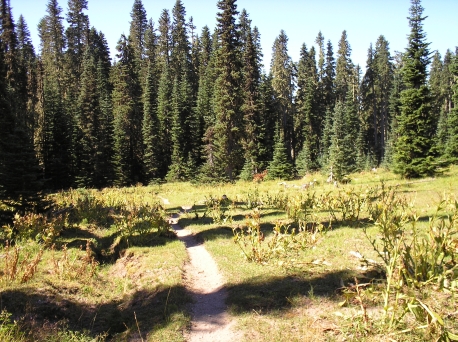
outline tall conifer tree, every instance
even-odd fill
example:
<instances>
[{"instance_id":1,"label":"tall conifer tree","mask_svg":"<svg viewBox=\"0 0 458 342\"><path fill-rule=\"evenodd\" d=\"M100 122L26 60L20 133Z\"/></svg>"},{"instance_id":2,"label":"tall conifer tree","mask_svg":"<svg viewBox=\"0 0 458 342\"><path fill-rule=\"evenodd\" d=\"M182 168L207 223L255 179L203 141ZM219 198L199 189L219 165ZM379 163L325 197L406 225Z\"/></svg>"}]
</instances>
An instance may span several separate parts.
<instances>
[{"instance_id":1,"label":"tall conifer tree","mask_svg":"<svg viewBox=\"0 0 458 342\"><path fill-rule=\"evenodd\" d=\"M351 53L351 48L347 38L347 34L345 30L342 33L338 46L335 81L336 87L336 99L339 101L345 101L346 95L352 84L352 75L354 67L350 57Z\"/></svg>"},{"instance_id":2,"label":"tall conifer tree","mask_svg":"<svg viewBox=\"0 0 458 342\"><path fill-rule=\"evenodd\" d=\"M281 136L285 143L285 146L291 158L294 158L293 151L293 102L294 84L293 63L288 53L288 49L287 45L288 39L285 32L282 30L279 36L275 39L272 51L271 71L273 76L272 83L275 94L277 104L278 118L280 124Z\"/></svg>"},{"instance_id":3,"label":"tall conifer tree","mask_svg":"<svg viewBox=\"0 0 458 342\"><path fill-rule=\"evenodd\" d=\"M423 21L427 18L422 16L423 8L419 0L411 0L409 23L411 30L408 40L409 44L403 56L403 66L401 70L402 79L405 89L400 94L401 112L397 119L397 136L394 155L394 171L406 178L425 176L434 174L436 170L434 159L433 138L436 131L436 122L431 110L431 99L429 89L427 85L427 70L430 60L429 43L426 42L426 35L423 29Z\"/></svg>"},{"instance_id":4,"label":"tall conifer tree","mask_svg":"<svg viewBox=\"0 0 458 342\"><path fill-rule=\"evenodd\" d=\"M238 12L235 0L219 0L217 4L219 11L217 15L218 39L219 46L216 52L215 68L218 76L215 83L215 88L213 97L216 120L214 128L214 163L213 167L218 174L231 180L235 178L239 170L241 170L243 163L242 148L241 144L243 116L241 111L242 101L241 86L242 84L238 29L236 21ZM210 162L209 155L207 161Z\"/></svg>"},{"instance_id":5,"label":"tall conifer tree","mask_svg":"<svg viewBox=\"0 0 458 342\"><path fill-rule=\"evenodd\" d=\"M143 151L142 132L143 110L140 104L141 90L141 86L136 71L135 58L133 49L130 40L122 34L117 47L119 60L113 70L113 102L115 146L116 184L121 185L128 185L143 181L142 173L143 169Z\"/></svg>"}]
</instances>

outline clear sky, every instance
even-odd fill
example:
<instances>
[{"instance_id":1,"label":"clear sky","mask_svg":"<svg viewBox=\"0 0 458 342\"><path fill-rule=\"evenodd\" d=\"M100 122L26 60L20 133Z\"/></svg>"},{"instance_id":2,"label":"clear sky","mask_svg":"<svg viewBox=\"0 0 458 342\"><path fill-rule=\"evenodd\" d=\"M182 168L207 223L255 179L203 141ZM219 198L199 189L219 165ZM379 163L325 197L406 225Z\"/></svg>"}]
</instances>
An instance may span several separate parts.
<instances>
[{"instance_id":1,"label":"clear sky","mask_svg":"<svg viewBox=\"0 0 458 342\"><path fill-rule=\"evenodd\" d=\"M244 7L252 20L252 26L257 26L261 34L261 40L266 68L269 69L272 45L282 28L289 38L288 51L293 60L298 62L300 47L304 42L310 49L320 29L326 40L331 39L336 56L338 42L343 30L347 31L348 40L352 49L351 57L354 64L360 64L364 71L369 44L374 43L380 35L384 35L390 44L390 50L393 56L394 51L404 51L407 45L407 37L410 31L407 18L409 14L410 0L237 0L237 7L240 12ZM458 10L458 0L423 0L421 5L425 8L424 15L429 16L424 22L424 27L431 50L438 50L443 56L447 49L454 51L458 43L458 21L456 17ZM107 39L113 57L116 52L115 47L122 33L128 34L129 30L130 14L134 0L88 0L88 13L91 26L104 33ZM37 33L37 24L46 13L47 0L10 0L15 21L22 14L30 29L35 49L39 52L39 39ZM188 17L192 16L198 33L207 24L212 32L216 24L217 0L182 0ZM176 0L142 0L148 16L156 23L163 8L171 10ZM67 0L57 0L62 9L64 19L67 12Z\"/></svg>"}]
</instances>

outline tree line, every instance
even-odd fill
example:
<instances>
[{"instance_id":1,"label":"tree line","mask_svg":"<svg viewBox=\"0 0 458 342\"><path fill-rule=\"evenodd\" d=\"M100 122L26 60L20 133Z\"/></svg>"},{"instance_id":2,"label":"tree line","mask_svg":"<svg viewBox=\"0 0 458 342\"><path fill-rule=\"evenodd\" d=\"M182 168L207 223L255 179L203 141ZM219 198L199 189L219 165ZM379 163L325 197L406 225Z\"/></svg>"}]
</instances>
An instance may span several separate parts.
<instances>
[{"instance_id":1,"label":"tree line","mask_svg":"<svg viewBox=\"0 0 458 342\"><path fill-rule=\"evenodd\" d=\"M444 166L458 160L458 93L457 89L458 63L457 51L447 50L444 56L430 50L423 27L424 15L420 0L411 0L409 22L411 30L405 52L391 54L388 40L382 35L369 46L365 71L353 63L347 33L343 31L335 54L333 44L319 32L313 45L302 44L299 61L293 61L288 53L288 38L283 29L273 44L269 73L265 72L260 42L261 34L244 9L239 13L235 0L218 0L217 26L212 30L206 26L198 33L181 0L176 0L172 11L162 10L157 23L148 18L141 0L135 0L132 8L129 35L121 35L116 48L116 60L112 63L105 35L93 27L84 11L88 9L88 0L69 0L64 24L63 10L56 0L48 0L45 14L38 26L40 45L37 55L24 17L14 21L9 0L0 0L0 200L16 210L25 211L36 205L40 192L77 187L127 186L165 180L173 181L194 180L202 181L248 179L265 170L270 178L288 178L314 171L333 172L337 180L350 173L383 165L407 178L433 175Z\"/></svg>"}]
</instances>

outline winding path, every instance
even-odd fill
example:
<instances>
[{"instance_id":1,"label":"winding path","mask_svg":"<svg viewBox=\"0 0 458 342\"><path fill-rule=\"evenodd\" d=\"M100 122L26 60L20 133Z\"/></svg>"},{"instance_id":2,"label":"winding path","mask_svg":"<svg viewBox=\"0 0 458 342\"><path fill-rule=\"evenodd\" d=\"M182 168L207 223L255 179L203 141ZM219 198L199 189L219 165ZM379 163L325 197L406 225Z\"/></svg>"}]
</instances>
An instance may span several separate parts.
<instances>
[{"instance_id":1,"label":"winding path","mask_svg":"<svg viewBox=\"0 0 458 342\"><path fill-rule=\"evenodd\" d=\"M179 216L175 215L171 220L172 227L176 232L179 239L185 244L189 257L189 261L184 268L184 274L185 284L188 290L192 295L194 303L192 304L191 311L192 317L190 330L185 336L188 342L230 342L238 340L232 329L234 322L230 318L227 312L225 301L227 296L227 292L224 286L224 280L219 272L215 262L202 243L199 243L196 238L189 230L183 229L177 224Z\"/></svg>"}]
</instances>

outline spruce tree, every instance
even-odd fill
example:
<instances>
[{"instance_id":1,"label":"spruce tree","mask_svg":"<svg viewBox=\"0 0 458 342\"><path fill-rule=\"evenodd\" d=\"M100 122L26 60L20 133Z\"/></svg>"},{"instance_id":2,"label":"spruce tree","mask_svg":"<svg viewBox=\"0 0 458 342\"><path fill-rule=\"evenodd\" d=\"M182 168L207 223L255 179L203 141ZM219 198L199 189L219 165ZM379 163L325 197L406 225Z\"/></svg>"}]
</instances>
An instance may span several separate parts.
<instances>
[{"instance_id":1,"label":"spruce tree","mask_svg":"<svg viewBox=\"0 0 458 342\"><path fill-rule=\"evenodd\" d=\"M44 167L44 174L47 187L53 189L62 189L71 186L73 182L75 155L74 157L73 135L74 123L73 118L67 109L65 95L64 53L66 45L61 15L62 11L56 0L49 0L47 7L47 15L41 19L38 27L41 44L42 80L43 87L42 94L40 126L39 130L40 134L38 145L40 149L41 161Z\"/></svg>"},{"instance_id":2,"label":"spruce tree","mask_svg":"<svg viewBox=\"0 0 458 342\"><path fill-rule=\"evenodd\" d=\"M19 18L17 27L18 47L18 59L21 76L25 83L25 87L21 90L21 96L25 102L25 110L22 116L23 120L22 124L28 135L33 138L37 125L38 111L37 113L38 99L38 94L37 59L30 35L30 31L22 15Z\"/></svg>"},{"instance_id":3,"label":"spruce tree","mask_svg":"<svg viewBox=\"0 0 458 342\"><path fill-rule=\"evenodd\" d=\"M348 90L345 103L338 102L334 110L332 131L332 135L330 141L328 166L332 167L333 172L337 180L339 180L350 173L357 171L357 155L363 150L363 146L355 146L355 141L358 142L358 137L360 128L355 101L351 91Z\"/></svg>"},{"instance_id":4,"label":"spruce tree","mask_svg":"<svg viewBox=\"0 0 458 342\"><path fill-rule=\"evenodd\" d=\"M171 162L172 150L172 142L171 138L173 122L172 99L171 95L173 90L173 83L171 79L168 64L163 64L163 68L161 74L158 86L157 113L160 124L161 133L160 131L161 153L162 157L159 169L160 170L159 174L161 178L166 175Z\"/></svg>"},{"instance_id":5,"label":"spruce tree","mask_svg":"<svg viewBox=\"0 0 458 342\"><path fill-rule=\"evenodd\" d=\"M171 46L172 46L171 30L170 13L165 8L162 12L158 22L159 23L158 32L159 30L158 41L158 62L162 69L165 64L169 65L170 61Z\"/></svg>"},{"instance_id":6,"label":"spruce tree","mask_svg":"<svg viewBox=\"0 0 458 342\"><path fill-rule=\"evenodd\" d=\"M96 162L98 155L97 147L99 146L96 141L99 128L99 123L100 111L96 75L97 69L96 62L90 47L88 45L83 60L83 71L81 77L81 91L77 103L79 112L76 118L78 130L76 140L78 145L77 154L77 171L76 182L79 187L97 187L96 175L95 176Z\"/></svg>"},{"instance_id":7,"label":"spruce tree","mask_svg":"<svg viewBox=\"0 0 458 342\"><path fill-rule=\"evenodd\" d=\"M195 99L192 70L192 65L190 49L190 44L187 37L188 33L185 19L186 11L181 1L177 0L173 9L172 46L170 60L170 76L174 82L174 86L172 94L173 112L173 117L171 135L173 146L170 169L167 178L173 180L181 180L188 179L191 174L195 172L195 166L199 158L199 151L196 150L200 147L198 126L199 125L194 111Z\"/></svg>"},{"instance_id":8,"label":"spruce tree","mask_svg":"<svg viewBox=\"0 0 458 342\"><path fill-rule=\"evenodd\" d=\"M333 109L335 104L335 93L336 91L335 86L336 68L332 44L329 39L327 43L326 54L326 58L324 74L323 79L323 92L322 99L326 111Z\"/></svg>"},{"instance_id":9,"label":"spruce tree","mask_svg":"<svg viewBox=\"0 0 458 342\"><path fill-rule=\"evenodd\" d=\"M296 111L295 122L295 151L302 151L301 158L305 157L304 153L307 153L307 163L310 171L318 167L317 163L319 147L319 138L321 134L322 119L320 116L318 104L318 94L317 90L318 78L315 57L315 49L312 47L309 53L304 43L300 53L300 59L297 68L297 90L295 100Z\"/></svg>"},{"instance_id":10,"label":"spruce tree","mask_svg":"<svg viewBox=\"0 0 458 342\"><path fill-rule=\"evenodd\" d=\"M397 137L394 154L394 171L404 177L409 178L433 175L437 167L434 162L434 135L436 131L436 124L431 109L431 99L429 89L427 85L427 69L430 62L429 43L426 42L426 35L423 29L423 21L427 18L422 16L423 10L419 0L411 0L409 23L411 30L408 40L409 44L403 56L403 65L401 72L403 83L405 87L400 96L401 112L397 119Z\"/></svg>"},{"instance_id":11,"label":"spruce tree","mask_svg":"<svg viewBox=\"0 0 458 342\"><path fill-rule=\"evenodd\" d=\"M243 124L244 128L243 144L244 152L244 157L246 161L245 165L250 162L253 172L258 172L258 167L259 153L258 146L259 144L260 114L259 108L260 104L259 92L260 78L260 69L258 52L255 44L255 40L246 11L242 11L240 20L245 23L241 27L246 31L241 33L243 37L242 51L243 67L242 71L243 77L243 103L241 108L243 112L244 118Z\"/></svg>"},{"instance_id":12,"label":"spruce tree","mask_svg":"<svg viewBox=\"0 0 458 342\"><path fill-rule=\"evenodd\" d=\"M293 63L288 53L288 46L287 48L288 38L282 29L279 36L275 39L272 50L271 72L273 77L272 81L272 85L275 92L275 96L277 104L278 119L280 124L281 134L283 138L290 156L293 160L294 156L291 154L293 147L293 95L294 91L293 68Z\"/></svg>"},{"instance_id":13,"label":"spruce tree","mask_svg":"<svg viewBox=\"0 0 458 342\"><path fill-rule=\"evenodd\" d=\"M150 21L145 35L145 53L147 57L147 69L145 86L143 92L143 120L142 127L144 150L143 162L145 169L144 173L146 182L151 182L161 177L160 170L162 153L160 120L159 122L157 105L158 99L158 81L157 40L153 26L152 21Z\"/></svg>"},{"instance_id":14,"label":"spruce tree","mask_svg":"<svg viewBox=\"0 0 458 342\"><path fill-rule=\"evenodd\" d=\"M292 178L294 173L294 168L292 164L288 155L287 149L281 136L280 131L277 126L274 150L273 153L273 159L269 164L267 168L267 179L283 179L288 180Z\"/></svg>"},{"instance_id":15,"label":"spruce tree","mask_svg":"<svg viewBox=\"0 0 458 342\"><path fill-rule=\"evenodd\" d=\"M455 103L455 107L452 109L448 115L447 122L447 135L445 152L445 156L449 162L457 164L458 160L458 101L458 84L456 83L452 86L454 94L453 97L453 102ZM458 77L458 57L456 54L451 61L450 68L450 72L456 77Z\"/></svg>"},{"instance_id":16,"label":"spruce tree","mask_svg":"<svg viewBox=\"0 0 458 342\"><path fill-rule=\"evenodd\" d=\"M215 87L213 97L216 120L214 127L214 135L213 140L214 148L214 167L217 173L232 181L243 166L243 159L241 141L243 126L242 128L243 118L241 109L242 103L242 99L241 88L242 84L241 73L241 66L239 48L238 26L236 23L237 11L236 0L220 0L217 4L219 11L217 15L219 48L216 52L215 68L218 76L215 82Z\"/></svg>"},{"instance_id":17,"label":"spruce tree","mask_svg":"<svg viewBox=\"0 0 458 342\"><path fill-rule=\"evenodd\" d=\"M351 53L351 48L349 43L347 39L347 35L345 29L342 33L341 38L339 42L337 55L336 72L335 82L336 88L336 99L339 101L345 101L345 99L347 92L350 88L352 81L351 82L353 68L353 64L350 57Z\"/></svg>"},{"instance_id":18,"label":"spruce tree","mask_svg":"<svg viewBox=\"0 0 458 342\"><path fill-rule=\"evenodd\" d=\"M114 122L115 148L116 184L121 185L129 185L138 183L143 181L142 173L143 169L143 152L142 131L143 111L140 100L141 92L140 81L137 76L135 62L135 58L130 40L122 34L117 47L119 60L113 69L113 104Z\"/></svg>"},{"instance_id":19,"label":"spruce tree","mask_svg":"<svg viewBox=\"0 0 458 342\"><path fill-rule=\"evenodd\" d=\"M137 71L136 69L137 74L142 66L142 62L144 58L145 50L144 43L145 45L145 33L147 29L147 16L146 11L141 0L135 0L130 14L131 18L129 33L129 37L131 42L134 58L136 65Z\"/></svg>"},{"instance_id":20,"label":"spruce tree","mask_svg":"<svg viewBox=\"0 0 458 342\"><path fill-rule=\"evenodd\" d=\"M275 128L278 123L277 116L277 111L275 99L275 93L272 84L272 75L261 75L261 82L259 87L260 97L260 107L259 109L261 114L260 119L258 152L258 166L260 170L265 170L269 162L272 160L275 141Z\"/></svg>"}]
</instances>

